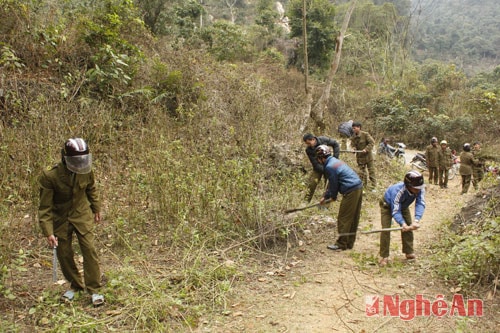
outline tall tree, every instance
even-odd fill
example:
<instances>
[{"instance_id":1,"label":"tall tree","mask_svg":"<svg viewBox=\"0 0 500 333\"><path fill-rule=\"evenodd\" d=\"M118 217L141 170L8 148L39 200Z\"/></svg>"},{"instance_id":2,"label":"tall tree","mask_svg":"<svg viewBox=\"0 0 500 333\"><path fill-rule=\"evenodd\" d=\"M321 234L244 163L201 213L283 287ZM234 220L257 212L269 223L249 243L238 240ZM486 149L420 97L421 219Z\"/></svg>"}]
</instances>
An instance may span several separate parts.
<instances>
[{"instance_id":1,"label":"tall tree","mask_svg":"<svg viewBox=\"0 0 500 333\"><path fill-rule=\"evenodd\" d=\"M331 64L329 72L327 77L324 91L314 108L308 106L307 110L312 110L304 115L304 119L300 129L302 133L306 126L309 116L315 123L316 127L322 130L326 127L325 126L323 119L324 110L330 96L331 87L340 62L342 46L346 31L348 27L351 15L356 5L357 0L354 0L350 5L348 11L346 12L342 26L338 36L336 39L337 42L335 50L335 56Z\"/></svg>"},{"instance_id":2,"label":"tall tree","mask_svg":"<svg viewBox=\"0 0 500 333\"><path fill-rule=\"evenodd\" d=\"M290 21L290 37L302 38L306 34L308 43L307 47L308 59L311 72L315 71L320 72L327 69L334 51L335 45L336 30L334 18L335 18L335 7L327 0L307 0L303 2L302 0L292 0L289 5L288 14ZM299 61L296 65L300 68L305 58L303 52L299 52ZM308 17L305 22L306 26L304 28L304 18L306 12ZM306 5L304 10L304 4Z\"/></svg>"}]
</instances>

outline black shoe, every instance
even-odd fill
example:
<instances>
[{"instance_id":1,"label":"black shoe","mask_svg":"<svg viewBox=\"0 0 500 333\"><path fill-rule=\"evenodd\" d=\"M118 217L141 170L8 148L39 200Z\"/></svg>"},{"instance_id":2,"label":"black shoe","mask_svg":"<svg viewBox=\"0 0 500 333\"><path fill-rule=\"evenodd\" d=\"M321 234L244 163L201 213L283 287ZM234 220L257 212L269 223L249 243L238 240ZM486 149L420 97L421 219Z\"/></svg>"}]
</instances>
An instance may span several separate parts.
<instances>
[{"instance_id":1,"label":"black shoe","mask_svg":"<svg viewBox=\"0 0 500 333\"><path fill-rule=\"evenodd\" d=\"M335 244L331 245L329 245L326 247L330 250L335 251L343 251L344 249Z\"/></svg>"}]
</instances>

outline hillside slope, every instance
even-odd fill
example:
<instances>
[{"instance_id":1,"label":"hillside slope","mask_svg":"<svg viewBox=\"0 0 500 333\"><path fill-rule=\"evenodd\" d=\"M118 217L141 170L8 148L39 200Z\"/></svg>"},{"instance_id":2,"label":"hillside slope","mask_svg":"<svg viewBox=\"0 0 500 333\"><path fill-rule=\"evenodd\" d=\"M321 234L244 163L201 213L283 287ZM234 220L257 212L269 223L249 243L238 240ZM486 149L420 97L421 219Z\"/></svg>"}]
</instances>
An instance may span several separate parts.
<instances>
[{"instance_id":1,"label":"hillside slope","mask_svg":"<svg viewBox=\"0 0 500 333\"><path fill-rule=\"evenodd\" d=\"M500 54L500 9L496 0L413 0L412 4L415 8L413 22L416 29L414 48L414 55L417 60L435 59L440 61L453 62L469 74L474 74L480 71L490 71L497 65Z\"/></svg>"}]
</instances>

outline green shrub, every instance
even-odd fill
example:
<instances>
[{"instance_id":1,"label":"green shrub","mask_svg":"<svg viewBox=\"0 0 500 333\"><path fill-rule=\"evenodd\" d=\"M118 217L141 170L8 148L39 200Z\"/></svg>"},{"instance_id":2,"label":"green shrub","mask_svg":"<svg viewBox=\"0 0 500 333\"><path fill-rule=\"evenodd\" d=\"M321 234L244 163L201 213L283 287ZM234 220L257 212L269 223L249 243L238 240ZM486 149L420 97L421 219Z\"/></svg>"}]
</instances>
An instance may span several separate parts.
<instances>
[{"instance_id":1,"label":"green shrub","mask_svg":"<svg viewBox=\"0 0 500 333\"><path fill-rule=\"evenodd\" d=\"M498 235L500 232L500 217L485 219L483 222L476 225L469 225L458 235L450 231L446 231L441 237L444 241L440 246L435 258L439 264L436 268L439 274L447 281L456 286L460 286L464 292L471 292L475 286L488 286L494 289L500 275L500 239Z\"/></svg>"},{"instance_id":2,"label":"green shrub","mask_svg":"<svg viewBox=\"0 0 500 333\"><path fill-rule=\"evenodd\" d=\"M211 26L202 30L202 38L208 45L209 52L219 61L228 61L249 60L251 56L251 50L249 47L249 42L245 33L241 27L226 21L220 21L216 22Z\"/></svg>"}]
</instances>

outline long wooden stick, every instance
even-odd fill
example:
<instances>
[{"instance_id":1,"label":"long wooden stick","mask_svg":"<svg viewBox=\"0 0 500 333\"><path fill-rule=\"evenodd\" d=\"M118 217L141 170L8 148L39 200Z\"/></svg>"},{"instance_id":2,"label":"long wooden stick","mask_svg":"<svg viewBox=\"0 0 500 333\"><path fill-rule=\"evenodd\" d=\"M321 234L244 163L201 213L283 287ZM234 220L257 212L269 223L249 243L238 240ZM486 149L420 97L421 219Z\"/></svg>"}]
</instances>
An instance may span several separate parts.
<instances>
[{"instance_id":1,"label":"long wooden stick","mask_svg":"<svg viewBox=\"0 0 500 333\"><path fill-rule=\"evenodd\" d=\"M402 227L399 227L395 228L387 228L377 229L366 231L362 231L358 233L364 234L368 234L384 232L389 232L401 230L403 229ZM339 237L342 236L348 236L355 235L359 232L354 232L350 233L342 233L338 235Z\"/></svg>"},{"instance_id":2,"label":"long wooden stick","mask_svg":"<svg viewBox=\"0 0 500 333\"><path fill-rule=\"evenodd\" d=\"M312 208L317 207L323 204L320 203L316 203L308 206L296 208L285 210L284 213L286 214L298 211L300 211ZM326 202L322 203L325 204L329 203L333 200L329 199L324 201Z\"/></svg>"},{"instance_id":3,"label":"long wooden stick","mask_svg":"<svg viewBox=\"0 0 500 333\"><path fill-rule=\"evenodd\" d=\"M340 150L340 152L356 153L360 153L364 151L360 150Z\"/></svg>"}]
</instances>

